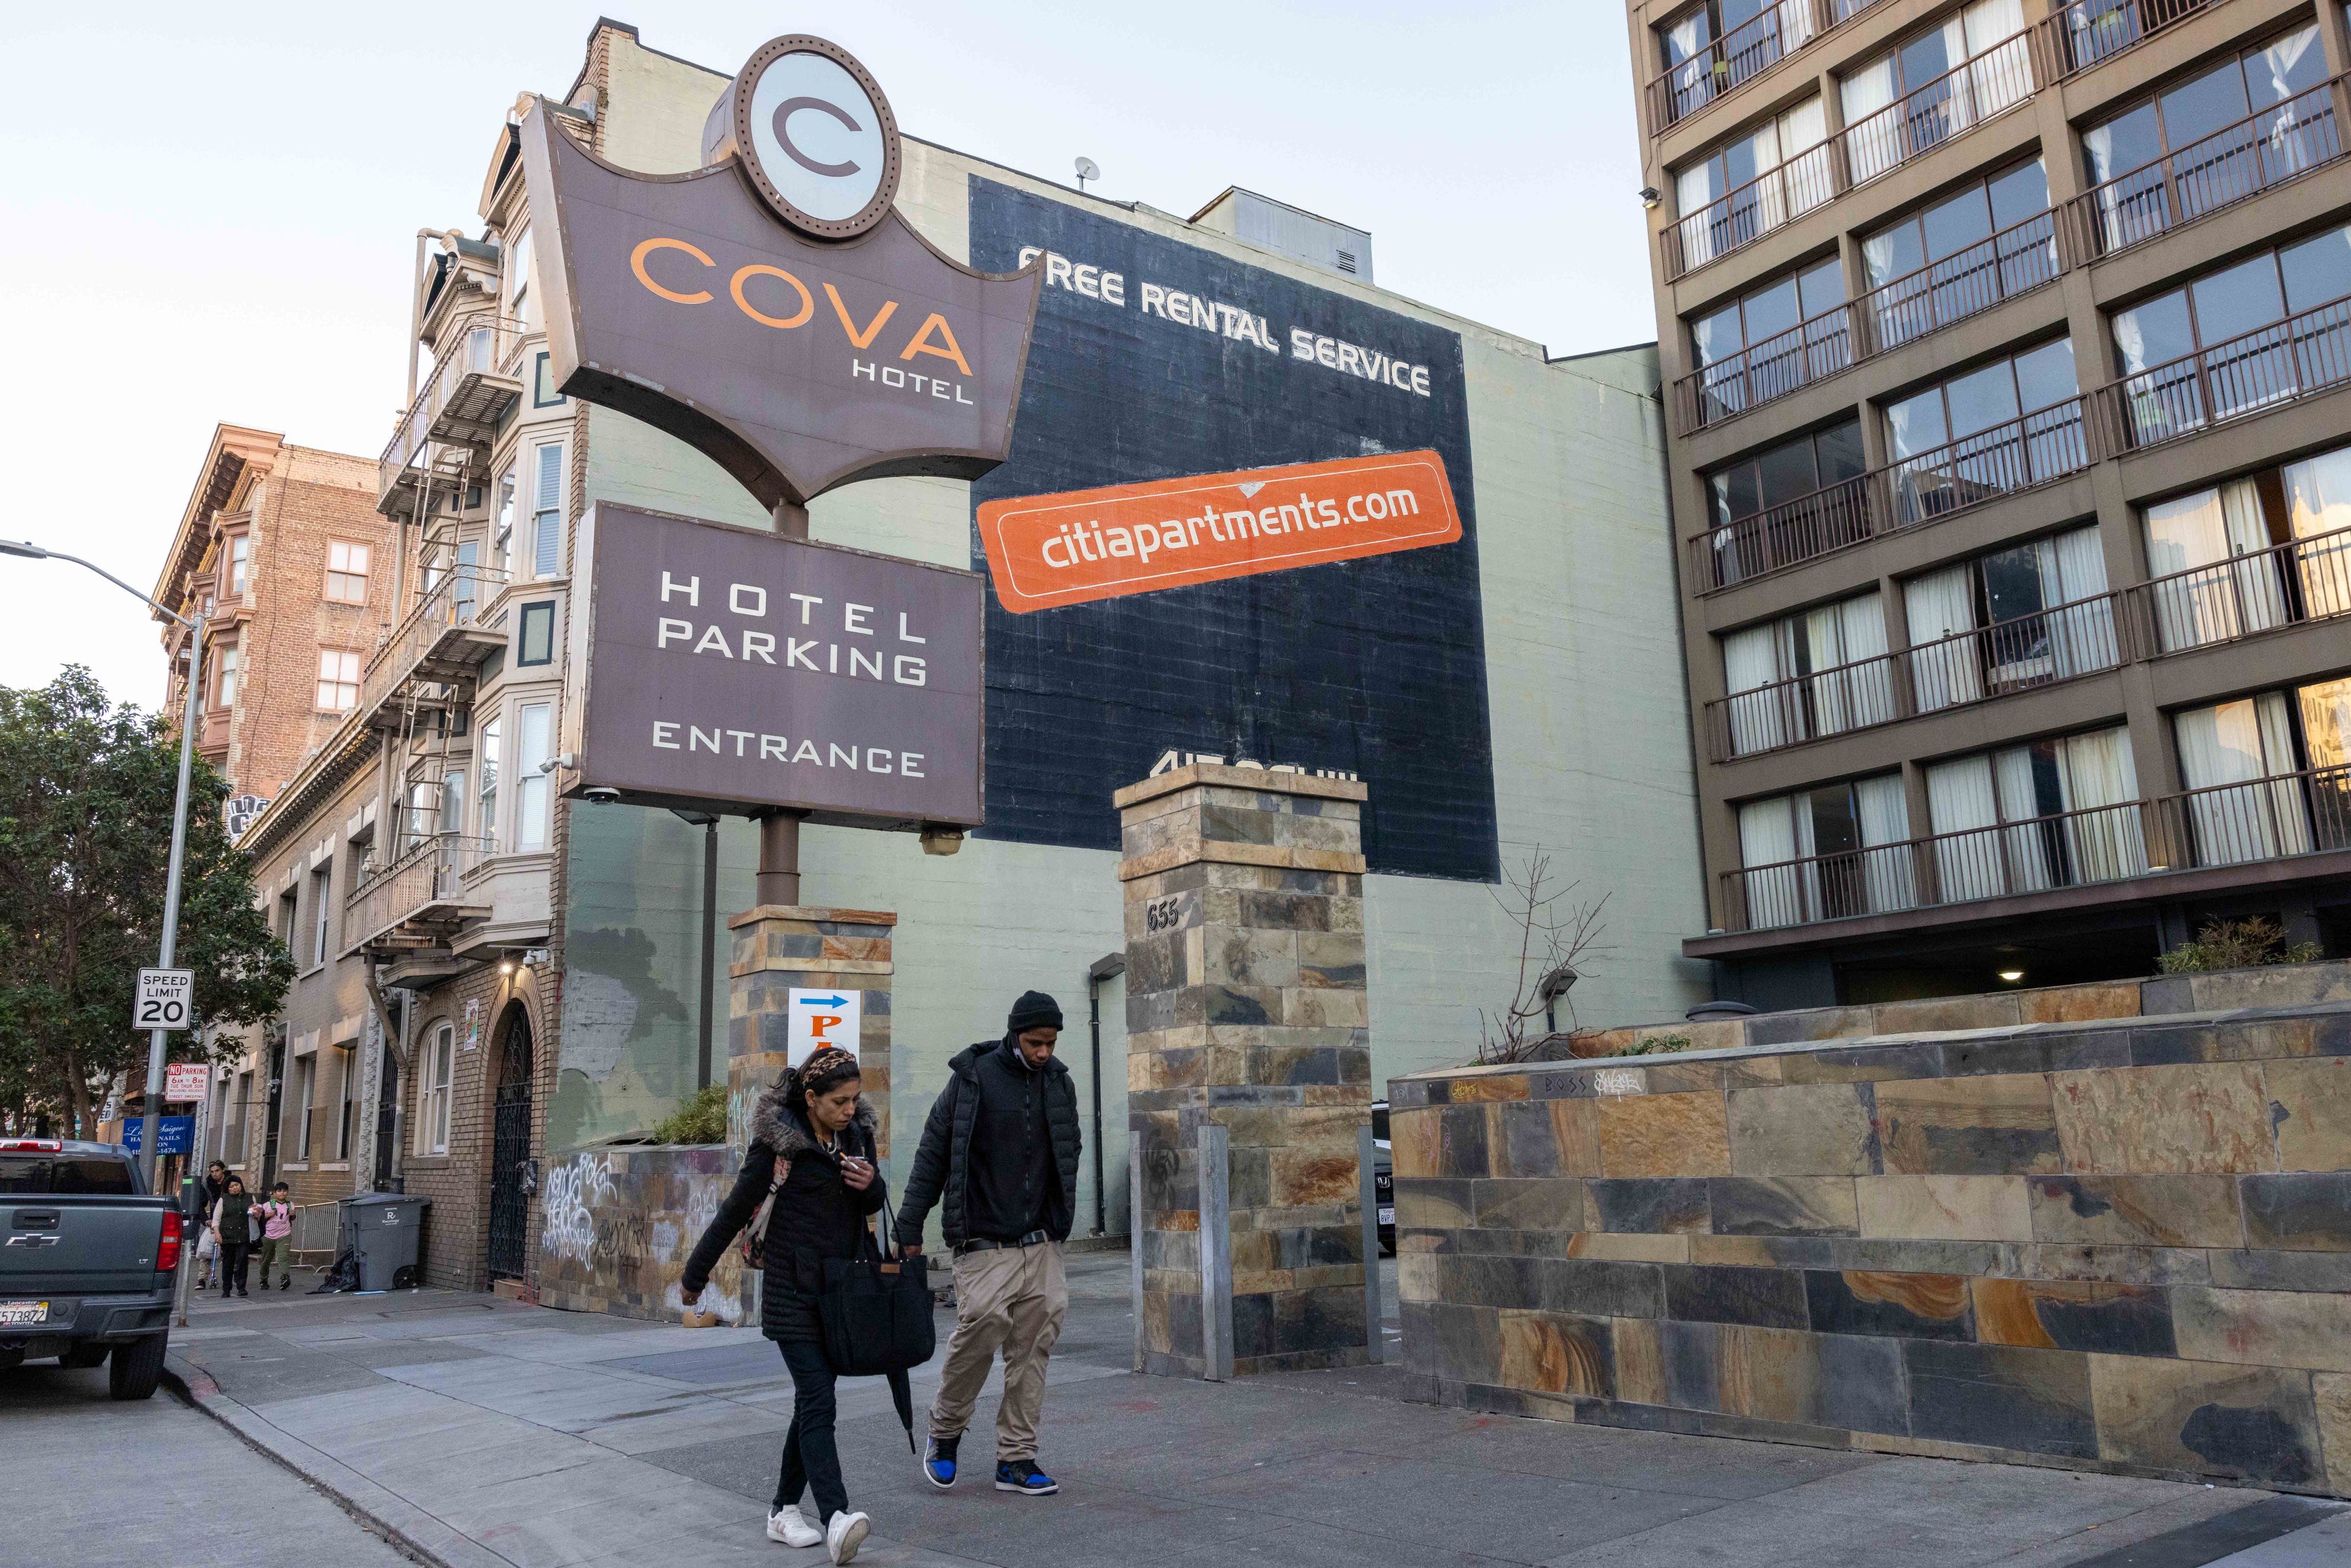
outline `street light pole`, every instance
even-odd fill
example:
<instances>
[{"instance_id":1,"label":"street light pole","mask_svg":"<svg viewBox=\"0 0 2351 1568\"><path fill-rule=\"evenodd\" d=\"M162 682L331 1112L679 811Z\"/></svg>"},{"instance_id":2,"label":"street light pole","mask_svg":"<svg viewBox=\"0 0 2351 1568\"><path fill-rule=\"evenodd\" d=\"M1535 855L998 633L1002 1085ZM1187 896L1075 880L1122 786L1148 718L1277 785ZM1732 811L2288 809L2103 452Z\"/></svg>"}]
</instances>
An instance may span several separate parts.
<instances>
[{"instance_id":1,"label":"street light pole","mask_svg":"<svg viewBox=\"0 0 2351 1568\"><path fill-rule=\"evenodd\" d=\"M193 620L173 611L89 560L25 542L0 540L0 555L66 560L84 567L191 631L188 673L175 802L158 968L173 967L192 777L193 735L199 711L198 698L202 679L205 616L200 609ZM145 1092L141 1166L148 1190L153 1191L159 1147L168 1030L159 1027L152 1031Z\"/></svg>"}]
</instances>

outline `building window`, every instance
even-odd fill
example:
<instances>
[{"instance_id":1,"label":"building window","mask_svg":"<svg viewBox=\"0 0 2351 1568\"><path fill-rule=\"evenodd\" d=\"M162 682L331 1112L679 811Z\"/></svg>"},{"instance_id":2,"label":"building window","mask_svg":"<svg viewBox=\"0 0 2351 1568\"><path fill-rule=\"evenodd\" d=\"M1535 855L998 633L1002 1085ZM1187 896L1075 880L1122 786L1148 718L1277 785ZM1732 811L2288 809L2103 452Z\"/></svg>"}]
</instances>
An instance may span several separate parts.
<instances>
[{"instance_id":1,"label":"building window","mask_svg":"<svg viewBox=\"0 0 2351 1568\"><path fill-rule=\"evenodd\" d=\"M358 702L361 659L356 651L321 649L315 704L321 712L344 713L355 706Z\"/></svg>"},{"instance_id":2,"label":"building window","mask_svg":"<svg viewBox=\"0 0 2351 1568\"><path fill-rule=\"evenodd\" d=\"M553 601L540 601L521 606L519 618L520 629L516 663L517 666L545 665L552 661L552 638L555 607Z\"/></svg>"},{"instance_id":3,"label":"building window","mask_svg":"<svg viewBox=\"0 0 2351 1568\"><path fill-rule=\"evenodd\" d=\"M235 642L218 645L214 653L214 706L221 708L232 707L235 702L237 685L238 646Z\"/></svg>"},{"instance_id":4,"label":"building window","mask_svg":"<svg viewBox=\"0 0 2351 1568\"><path fill-rule=\"evenodd\" d=\"M478 780L478 801L475 833L486 844L494 844L496 839L502 721L494 716L482 726L479 738L477 762Z\"/></svg>"},{"instance_id":5,"label":"building window","mask_svg":"<svg viewBox=\"0 0 2351 1568\"><path fill-rule=\"evenodd\" d=\"M541 766L551 755L551 704L525 705L518 709L517 752L515 761L517 802L516 850L535 850L547 847L552 777Z\"/></svg>"},{"instance_id":6,"label":"building window","mask_svg":"<svg viewBox=\"0 0 2351 1568\"><path fill-rule=\"evenodd\" d=\"M1811 41L1816 31L1815 9L1809 4L1775 4L1773 0L1708 0L1655 30L1667 78L1666 117L1669 122L1678 120ZM1843 21L1873 0L1836 0L1834 20Z\"/></svg>"},{"instance_id":7,"label":"building window","mask_svg":"<svg viewBox=\"0 0 2351 1568\"><path fill-rule=\"evenodd\" d=\"M2056 278L2059 267L2043 163L2037 156L1871 234L1861 243L1871 307L1868 323L1877 350L1891 349Z\"/></svg>"},{"instance_id":8,"label":"building window","mask_svg":"<svg viewBox=\"0 0 2351 1568\"><path fill-rule=\"evenodd\" d=\"M2119 662L2117 637L2098 529L2090 526L2004 549L1910 580L1904 586L1912 686L1918 712L1933 711L2112 667Z\"/></svg>"},{"instance_id":9,"label":"building window","mask_svg":"<svg viewBox=\"0 0 2351 1568\"><path fill-rule=\"evenodd\" d=\"M1885 406L1884 426L1901 523L1924 520L2077 471L2088 463L2071 340L2063 339L1979 368Z\"/></svg>"},{"instance_id":10,"label":"building window","mask_svg":"<svg viewBox=\"0 0 2351 1568\"><path fill-rule=\"evenodd\" d=\"M542 329L540 302L535 284L535 246L531 231L527 227L514 236L507 249L508 315L517 323L524 336L538 332Z\"/></svg>"},{"instance_id":11,"label":"building window","mask_svg":"<svg viewBox=\"0 0 2351 1568\"><path fill-rule=\"evenodd\" d=\"M1822 101L1815 96L1675 172L1680 271L1691 270L1826 202L1834 193Z\"/></svg>"},{"instance_id":12,"label":"building window","mask_svg":"<svg viewBox=\"0 0 2351 1568\"><path fill-rule=\"evenodd\" d=\"M2351 294L2351 226L2247 259L2114 315L2112 334L2126 395L2120 400L2135 445L2161 441L2351 377L2340 350L2348 315L2343 303Z\"/></svg>"},{"instance_id":13,"label":"building window","mask_svg":"<svg viewBox=\"0 0 2351 1568\"><path fill-rule=\"evenodd\" d=\"M226 536L227 572L226 594L240 596L246 592L249 561L249 535L242 532Z\"/></svg>"},{"instance_id":14,"label":"building window","mask_svg":"<svg viewBox=\"0 0 2351 1568\"><path fill-rule=\"evenodd\" d=\"M2326 68L2316 26L2311 24L2116 114L2081 135L2097 225L2094 241L2104 252L2120 249L2240 199L2336 155L2340 145L2326 87Z\"/></svg>"},{"instance_id":15,"label":"building window","mask_svg":"<svg viewBox=\"0 0 2351 1568\"><path fill-rule=\"evenodd\" d=\"M561 522L563 490L564 445L557 442L535 448L531 516L532 576L541 580L555 578L560 570Z\"/></svg>"},{"instance_id":16,"label":"building window","mask_svg":"<svg viewBox=\"0 0 2351 1568\"><path fill-rule=\"evenodd\" d=\"M1842 264L1834 258L1754 289L1720 309L1689 323L1694 358L1708 373L1700 378L1707 406L1701 422L1710 423L1842 370L1852 361L1853 349L1843 308L1845 298Z\"/></svg>"},{"instance_id":17,"label":"building window","mask_svg":"<svg viewBox=\"0 0 2351 1568\"><path fill-rule=\"evenodd\" d=\"M329 959L331 925L331 862L319 865L311 873L309 877L313 909L314 940L311 958L314 965L324 965Z\"/></svg>"},{"instance_id":18,"label":"building window","mask_svg":"<svg viewBox=\"0 0 2351 1568\"><path fill-rule=\"evenodd\" d=\"M541 351L536 354L533 379L533 406L541 408L559 405L565 402L564 394L556 389L551 370L551 356L547 352Z\"/></svg>"},{"instance_id":19,"label":"building window","mask_svg":"<svg viewBox=\"0 0 2351 1568\"><path fill-rule=\"evenodd\" d=\"M2158 638L2166 653L2237 639L2295 622L2351 614L2351 447L2347 446L2147 507L2144 518Z\"/></svg>"},{"instance_id":20,"label":"building window","mask_svg":"<svg viewBox=\"0 0 2351 1568\"><path fill-rule=\"evenodd\" d=\"M449 1142L455 1033L453 1025L444 1022L436 1028L428 1042L419 1085L419 1111L414 1152L419 1155L445 1155Z\"/></svg>"},{"instance_id":21,"label":"building window","mask_svg":"<svg viewBox=\"0 0 2351 1568\"><path fill-rule=\"evenodd\" d=\"M2135 764L2127 727L2115 727L1931 764L1925 770L1933 832L1938 901L1948 903L2116 880L2147 873Z\"/></svg>"},{"instance_id":22,"label":"building window","mask_svg":"<svg viewBox=\"0 0 2351 1568\"><path fill-rule=\"evenodd\" d=\"M351 1157L359 1092L358 1052L355 1044L335 1048L338 1113L331 1158L347 1163Z\"/></svg>"},{"instance_id":23,"label":"building window","mask_svg":"<svg viewBox=\"0 0 2351 1568\"><path fill-rule=\"evenodd\" d=\"M1726 585L1869 536L1857 482L1865 471L1859 422L1849 420L1825 429L1799 436L1739 460L1708 476L1717 580Z\"/></svg>"},{"instance_id":24,"label":"building window","mask_svg":"<svg viewBox=\"0 0 2351 1568\"><path fill-rule=\"evenodd\" d=\"M515 465L510 463L496 480L496 504L492 527L492 553L496 570L509 581L513 580L516 565L514 531L517 500L517 474Z\"/></svg>"},{"instance_id":25,"label":"building window","mask_svg":"<svg viewBox=\"0 0 2351 1568\"><path fill-rule=\"evenodd\" d=\"M250 1111L253 1097L254 1073L248 1070L236 1074L227 1109L222 1159L234 1169L242 1167L246 1162Z\"/></svg>"},{"instance_id":26,"label":"building window","mask_svg":"<svg viewBox=\"0 0 2351 1568\"><path fill-rule=\"evenodd\" d=\"M2351 677L2307 685L2297 691L2269 691L2173 716L2196 864L2218 865L2351 848Z\"/></svg>"},{"instance_id":27,"label":"building window","mask_svg":"<svg viewBox=\"0 0 2351 1568\"><path fill-rule=\"evenodd\" d=\"M1840 87L1850 179L1858 185L2030 97L2035 84L2022 0L1980 0L1843 78Z\"/></svg>"},{"instance_id":28,"label":"building window","mask_svg":"<svg viewBox=\"0 0 2351 1568\"><path fill-rule=\"evenodd\" d=\"M1913 908L1917 902L1909 853L1907 808L1900 774L1892 773L1827 785L1742 805L1739 810L1745 928L1755 929Z\"/></svg>"},{"instance_id":29,"label":"building window","mask_svg":"<svg viewBox=\"0 0 2351 1568\"><path fill-rule=\"evenodd\" d=\"M329 541L325 596L329 601L361 605L366 602L371 553L369 545L342 541Z\"/></svg>"},{"instance_id":30,"label":"building window","mask_svg":"<svg viewBox=\"0 0 2351 1568\"><path fill-rule=\"evenodd\" d=\"M446 771L443 779L439 806L439 832L454 837L462 832L465 775L462 768Z\"/></svg>"},{"instance_id":31,"label":"building window","mask_svg":"<svg viewBox=\"0 0 2351 1568\"><path fill-rule=\"evenodd\" d=\"M1729 700L1726 706L1730 755L1742 756L1892 720L1896 715L1881 597L1876 591L1725 635L1721 641Z\"/></svg>"},{"instance_id":32,"label":"building window","mask_svg":"<svg viewBox=\"0 0 2351 1568\"><path fill-rule=\"evenodd\" d=\"M297 1058L294 1068L291 1103L286 1108L287 1135L292 1160L297 1163L308 1163L311 1156L315 1113L314 1104L318 1058L315 1053Z\"/></svg>"},{"instance_id":33,"label":"building window","mask_svg":"<svg viewBox=\"0 0 2351 1568\"><path fill-rule=\"evenodd\" d=\"M279 897L277 902L278 915L277 928L289 957L299 963L298 898L296 891L290 885Z\"/></svg>"}]
</instances>

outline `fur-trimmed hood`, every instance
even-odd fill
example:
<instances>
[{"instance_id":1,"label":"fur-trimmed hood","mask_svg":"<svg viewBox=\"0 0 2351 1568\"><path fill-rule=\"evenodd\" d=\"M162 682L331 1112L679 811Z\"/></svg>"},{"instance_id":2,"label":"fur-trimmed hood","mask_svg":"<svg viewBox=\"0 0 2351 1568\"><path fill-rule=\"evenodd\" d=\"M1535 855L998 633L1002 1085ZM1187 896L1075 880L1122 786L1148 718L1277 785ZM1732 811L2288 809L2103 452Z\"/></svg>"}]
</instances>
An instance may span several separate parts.
<instances>
[{"instance_id":1,"label":"fur-trimmed hood","mask_svg":"<svg viewBox=\"0 0 2351 1568\"><path fill-rule=\"evenodd\" d=\"M801 1109L788 1104L785 1082L778 1082L763 1092L753 1112L750 1124L752 1136L789 1161L808 1153L833 1158L818 1142ZM870 1103L861 1096L851 1124L862 1131L868 1143L872 1142L879 1120Z\"/></svg>"}]
</instances>

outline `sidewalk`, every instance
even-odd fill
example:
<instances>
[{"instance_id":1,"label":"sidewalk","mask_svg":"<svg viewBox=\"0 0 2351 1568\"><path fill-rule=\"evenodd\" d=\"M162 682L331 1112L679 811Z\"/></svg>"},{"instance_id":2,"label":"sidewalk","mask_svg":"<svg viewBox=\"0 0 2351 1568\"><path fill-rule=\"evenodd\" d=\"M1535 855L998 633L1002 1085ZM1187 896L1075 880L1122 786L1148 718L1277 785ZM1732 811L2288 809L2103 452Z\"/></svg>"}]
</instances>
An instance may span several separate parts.
<instances>
[{"instance_id":1,"label":"sidewalk","mask_svg":"<svg viewBox=\"0 0 2351 1568\"><path fill-rule=\"evenodd\" d=\"M1573 1568L2003 1563L2012 1568L2230 1562L2234 1568L2351 1563L2351 1540L2335 1505L2252 1491L1515 1420L1401 1402L1393 1368L1254 1378L1226 1385L1131 1375L1126 1255L1071 1256L1071 1313L1051 1365L1043 1463L1064 1486L1049 1500L998 1494L987 1483L996 1384L983 1398L965 1450L967 1480L945 1494L923 1482L879 1379L842 1385L840 1440L853 1504L872 1514L875 1531L860 1563L1020 1568L1245 1560L1286 1565L1561 1564ZM792 1396L775 1349L752 1330L695 1330L549 1311L486 1296L434 1291L310 1298L297 1292L222 1302L199 1296L190 1329L174 1333L172 1363L195 1403L448 1568L551 1568L811 1563L819 1557L768 1543L761 1527ZM935 1385L935 1364L914 1375L917 1418Z\"/></svg>"}]
</instances>

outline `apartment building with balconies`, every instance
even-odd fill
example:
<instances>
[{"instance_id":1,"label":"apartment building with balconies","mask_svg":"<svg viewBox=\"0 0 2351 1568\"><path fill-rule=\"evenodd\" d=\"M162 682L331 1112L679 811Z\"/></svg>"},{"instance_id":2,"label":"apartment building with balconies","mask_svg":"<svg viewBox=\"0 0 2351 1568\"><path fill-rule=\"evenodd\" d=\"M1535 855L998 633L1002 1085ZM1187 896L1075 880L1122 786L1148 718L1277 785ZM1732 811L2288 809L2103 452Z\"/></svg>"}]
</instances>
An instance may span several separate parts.
<instances>
[{"instance_id":1,"label":"apartment building with balconies","mask_svg":"<svg viewBox=\"0 0 2351 1568\"><path fill-rule=\"evenodd\" d=\"M1716 962L1721 994L1765 1006L1818 1005L2137 973L2212 917L2262 915L2339 954L2351 928L2351 209L2346 11L2335 0L1703 0L1629 7L1650 230L1710 930L1683 951Z\"/></svg>"}]
</instances>

